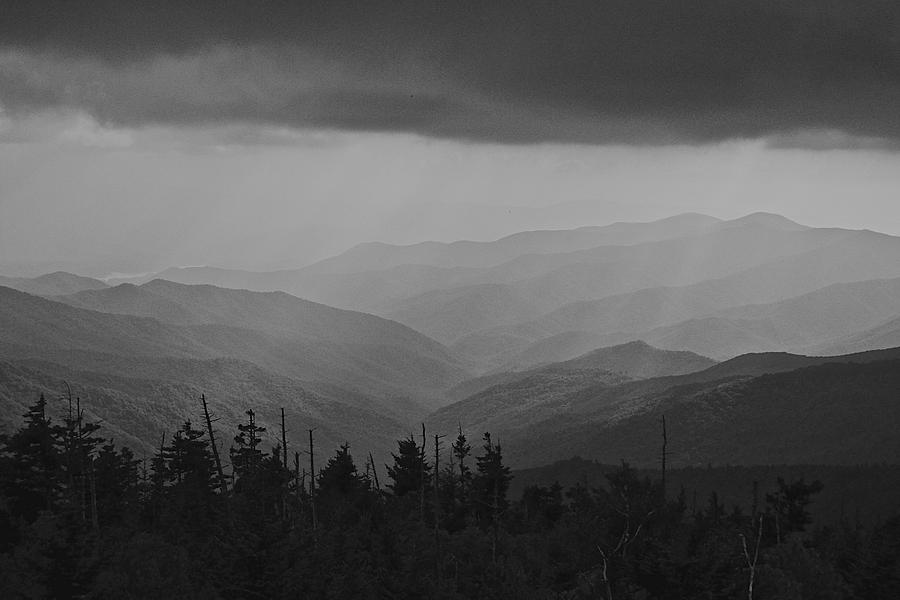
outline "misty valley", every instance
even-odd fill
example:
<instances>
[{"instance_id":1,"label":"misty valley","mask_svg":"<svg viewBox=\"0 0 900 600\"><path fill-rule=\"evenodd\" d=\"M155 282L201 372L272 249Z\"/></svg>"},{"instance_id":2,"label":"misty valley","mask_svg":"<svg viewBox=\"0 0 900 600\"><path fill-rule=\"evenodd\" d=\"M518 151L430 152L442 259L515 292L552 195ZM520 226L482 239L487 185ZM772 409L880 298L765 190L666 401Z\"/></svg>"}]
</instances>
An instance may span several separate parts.
<instances>
[{"instance_id":1,"label":"misty valley","mask_svg":"<svg viewBox=\"0 0 900 600\"><path fill-rule=\"evenodd\" d=\"M100 280L59 271L35 277L0 277L0 595L7 597L147 598L890 598L900 594L900 401L900 238L867 230L809 227L767 212L727 221L691 212L652 222L522 232L490 242L364 244L301 269L262 272L205 267L172 268L150 275Z\"/></svg>"}]
</instances>

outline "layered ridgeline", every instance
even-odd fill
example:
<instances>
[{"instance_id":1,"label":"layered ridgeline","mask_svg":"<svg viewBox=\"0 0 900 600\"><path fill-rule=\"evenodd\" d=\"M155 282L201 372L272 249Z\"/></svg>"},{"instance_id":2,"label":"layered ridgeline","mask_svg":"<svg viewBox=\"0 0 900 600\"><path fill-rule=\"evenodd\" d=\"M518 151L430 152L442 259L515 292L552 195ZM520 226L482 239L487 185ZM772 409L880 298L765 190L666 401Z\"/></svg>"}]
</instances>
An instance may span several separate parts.
<instances>
[{"instance_id":1,"label":"layered ridgeline","mask_svg":"<svg viewBox=\"0 0 900 600\"><path fill-rule=\"evenodd\" d=\"M165 270L156 277L188 283L257 290L280 290L325 304L377 314L405 324L449 346L482 372L514 370L571 359L592 349L642 339L665 349L686 350L721 360L743 353L782 350L804 353L833 352L841 342L854 349L867 349L865 340L853 347L853 337L900 316L890 288L897 283L876 283L876 279L900 279L900 238L867 231L807 227L776 215L760 213L729 221L689 214L650 223L626 223L572 230L524 232L492 242L423 243L410 246L367 244L303 269L259 273L201 267ZM853 289L840 285L872 282ZM833 316L846 308L847 319Z\"/></svg>"},{"instance_id":2,"label":"layered ridgeline","mask_svg":"<svg viewBox=\"0 0 900 600\"><path fill-rule=\"evenodd\" d=\"M11 288L34 295L51 296L75 293L86 290L95 290L107 288L109 286L102 281L88 277L84 277L60 271L30 278L26 277L8 277L0 275L0 286Z\"/></svg>"},{"instance_id":3,"label":"layered ridgeline","mask_svg":"<svg viewBox=\"0 0 900 600\"><path fill-rule=\"evenodd\" d=\"M467 431L495 431L502 434L524 428L560 414L568 414L567 398L586 390L615 389L626 383L653 378L679 375L701 371L715 364L712 360L692 353L660 350L641 342L634 342L613 347L595 350L573 360L551 364L521 372L504 372L472 379L453 388L450 394L458 396L469 393L467 397L435 412L429 419L430 426L437 431L451 431L464 425Z\"/></svg>"},{"instance_id":4,"label":"layered ridgeline","mask_svg":"<svg viewBox=\"0 0 900 600\"><path fill-rule=\"evenodd\" d=\"M668 424L668 461L673 466L740 464L833 464L894 463L900 455L900 439L895 435L900 409L896 397L900 384L900 348L833 357L804 356L785 353L747 354L693 373L620 382L612 379L548 388L532 383L542 373L553 373L553 366L523 373L520 379L497 384L436 412L431 419L437 429L490 430L504 441L513 465L532 466L579 456L614 464L623 459L641 466L659 466L663 415Z\"/></svg>"},{"instance_id":5,"label":"layered ridgeline","mask_svg":"<svg viewBox=\"0 0 900 600\"><path fill-rule=\"evenodd\" d=\"M347 440L372 441L371 449L384 451L440 398L443 390L465 378L467 372L443 346L403 325L374 316L331 308L280 293L259 293L156 281L140 287L127 286L85 291L54 301L0 287L0 360L4 361L3 392L4 417L18 415L40 389L56 398L64 387L63 379L82 396L93 413L147 443L180 419L197 416L199 393L206 393L220 414L239 415L250 407L270 416L282 405L297 416L292 433L298 436L311 426L321 426L325 440L335 443Z\"/></svg>"},{"instance_id":6,"label":"layered ridgeline","mask_svg":"<svg viewBox=\"0 0 900 600\"><path fill-rule=\"evenodd\" d=\"M720 423L723 432L754 421L725 400L762 394L753 382L764 375L813 368L805 384L828 372L827 362L861 363L883 355L819 358L900 345L900 238L867 231L810 228L776 215L760 213L729 221L691 214L649 223L626 223L564 231L525 232L491 242L426 243L407 246L368 243L306 268L263 273L207 268L169 269L153 279L117 285L61 273L4 281L26 293L0 288L0 357L4 362L4 416L18 413L30 398L11 399L31 386L58 396L64 379L129 415L121 433L146 439L176 414L138 414L141 403L152 405L150 390L159 389L178 415L188 416L200 392L214 388L223 405L218 412L238 416L253 398L267 418L294 397L295 428L320 427L333 441L370 441L381 450L434 410L428 421L438 432L491 430L504 437L513 459L527 465L578 454L612 461L639 456L636 433L665 413L693 424L675 461L691 464L710 460L800 460L800 447L770 456L751 442L745 453L707 443L721 434L718 429L703 430L699 423ZM779 401L816 396L822 391L777 380L765 385L787 386ZM896 460L857 448L843 456ZM870 424L876 440L885 420ZM806 427L796 416L785 419L794 427ZM777 418L772 405L759 419ZM842 405L828 410L837 416L850 409ZM869 401L883 393L873 387ZM687 449L704 448L696 457Z\"/></svg>"},{"instance_id":7,"label":"layered ridgeline","mask_svg":"<svg viewBox=\"0 0 900 600\"><path fill-rule=\"evenodd\" d=\"M263 438L268 446L280 445L281 408L285 408L285 420L290 451L307 448L307 430L313 428L319 444L329 450L351 440L354 447L384 455L394 444L398 433L408 430L405 420L384 409L371 398L326 384L300 381L267 371L250 362L227 358L205 360L141 357L123 360L94 370L77 368L39 359L0 360L0 421L5 431L20 421L29 404L42 392L50 401L50 414L60 423L68 410L67 393L69 389L79 399L89 421L102 420L104 431L118 443L131 447L140 455L150 456L157 449L164 435L168 440L181 423L189 419L199 428L205 426L200 398L205 395L213 412L221 421L216 427L226 433L236 423L246 420L245 411L252 407L261 425L269 427ZM232 438L224 432L219 439L227 449Z\"/></svg>"},{"instance_id":8,"label":"layered ridgeline","mask_svg":"<svg viewBox=\"0 0 900 600\"><path fill-rule=\"evenodd\" d=\"M804 251L730 274L685 285L650 286L630 292L605 295L599 292L595 299L569 303L536 318L475 332L454 341L451 347L499 366L510 364L527 365L529 360L542 361L541 348L556 336L556 343L548 347L557 360L571 357L591 347L618 343L630 339L644 339L671 349L688 350L722 359L744 352L757 352L778 349L805 351L823 344L833 337L847 334L840 328L848 324L866 328L875 326L898 311L888 294L878 298L883 286L878 283L849 292L839 287L823 290L836 284L857 283L879 279L896 279L900 274L900 239L870 232L834 232L830 229L785 233L790 236L824 233L824 237L841 236L815 249ZM741 331L743 314L722 314L729 309L761 304L772 304L814 292L823 289L822 296L807 298L809 311L799 310L793 314L805 318L793 331L817 322L809 334L779 339L778 335L752 335ZM837 323L832 312L819 314L817 304L841 307L842 294L851 302L867 303L866 294L872 294L873 307L847 305L847 309L857 311L846 324ZM780 307L771 307L773 316L761 314L757 309L748 309L748 318L757 318L757 324L749 324L754 332L776 329L785 323L771 324ZM715 318L691 330L696 319ZM680 326L681 334L660 329L669 326ZM573 344L571 353L564 352L566 343ZM709 331L710 341L697 336ZM717 337L713 328L717 326L723 331Z\"/></svg>"},{"instance_id":9,"label":"layered ridgeline","mask_svg":"<svg viewBox=\"0 0 900 600\"><path fill-rule=\"evenodd\" d=\"M531 378L552 379L557 376L578 375L588 378L594 376L604 381L625 381L691 373L704 370L714 365L715 361L691 352L660 350L640 340L615 346L595 349L573 359L551 363L523 371L502 371L470 379L452 388L447 394L451 399L460 400L487 389L510 384Z\"/></svg>"}]
</instances>

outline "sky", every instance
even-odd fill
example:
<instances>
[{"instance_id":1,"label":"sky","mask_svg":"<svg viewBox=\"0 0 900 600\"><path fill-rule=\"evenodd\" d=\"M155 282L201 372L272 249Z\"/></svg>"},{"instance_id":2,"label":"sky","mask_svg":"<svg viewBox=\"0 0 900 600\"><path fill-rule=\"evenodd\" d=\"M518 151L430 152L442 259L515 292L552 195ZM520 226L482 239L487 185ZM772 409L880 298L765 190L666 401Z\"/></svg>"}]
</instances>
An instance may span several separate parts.
<instances>
[{"instance_id":1,"label":"sky","mask_svg":"<svg viewBox=\"0 0 900 600\"><path fill-rule=\"evenodd\" d=\"M408 244L423 240L494 239L523 229L560 228L659 218L690 211L730 218L757 211L776 212L808 225L875 229L900 236L900 5L886 1L693 0L434 2L61 2L0 0L0 219L0 274L33 274L61 268L95 276L204 264L250 269L295 268L369 240Z\"/></svg>"}]
</instances>

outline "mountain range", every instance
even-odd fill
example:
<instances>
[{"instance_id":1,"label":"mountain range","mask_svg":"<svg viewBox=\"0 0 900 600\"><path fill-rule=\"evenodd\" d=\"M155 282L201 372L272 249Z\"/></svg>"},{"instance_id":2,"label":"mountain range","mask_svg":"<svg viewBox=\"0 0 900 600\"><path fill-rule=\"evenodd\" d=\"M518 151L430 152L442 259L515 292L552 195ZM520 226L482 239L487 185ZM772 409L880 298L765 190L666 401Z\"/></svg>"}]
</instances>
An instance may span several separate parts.
<instances>
[{"instance_id":1,"label":"mountain range","mask_svg":"<svg viewBox=\"0 0 900 600\"><path fill-rule=\"evenodd\" d=\"M799 352L826 352L843 338L882 324L899 313L876 307L868 319L856 314L853 328L838 326L831 332L824 317L812 333L792 336L770 335L771 319L755 315L749 323L736 309L750 305L777 303L822 290L820 297L808 300L827 303L826 295L843 293L835 284L900 278L900 238L867 231L807 227L773 214L759 213L728 222L692 213L651 223L618 224L565 231L526 232L491 242L430 243L411 246L367 244L303 269L258 273L201 267L165 270L155 276L184 283L263 290L279 290L333 306L373 313L405 324L452 348L477 371L519 369L575 357L593 348L642 339L664 348L689 350L721 360L742 353L783 349Z\"/></svg>"},{"instance_id":2,"label":"mountain range","mask_svg":"<svg viewBox=\"0 0 900 600\"><path fill-rule=\"evenodd\" d=\"M369 243L302 269L256 272L206 267L172 268L148 277L105 281L59 272L32 278L0 277L0 419L13 423L39 390L56 399L67 383L121 437L149 452L180 420L197 417L197 398L204 392L222 418L236 423L250 405L274 428L284 407L292 446L301 442L306 429L316 428L327 445L351 440L384 455L422 419L431 430L448 434L461 426L474 435L489 430L501 437L515 466L531 466L579 455L611 462L624 458L649 466L654 461L661 415L681 434L671 459L682 466L706 462L894 460L883 422L895 411L887 395L900 345L900 238L865 230L807 227L775 214L758 213L730 221L691 213L654 222L523 232L491 242L422 243L409 246ZM838 426L841 419L868 434L875 447ZM804 416L800 406L810 406L814 416ZM860 401L841 403L838 393Z\"/></svg>"},{"instance_id":3,"label":"mountain range","mask_svg":"<svg viewBox=\"0 0 900 600\"><path fill-rule=\"evenodd\" d=\"M86 290L64 298L76 306L0 287L0 357L4 374L1 379L4 423L13 423L39 390L57 398L66 383L83 395L91 413L106 421L119 423L125 438L142 440L145 450L162 429L174 430L180 419L197 416L199 395L205 392L218 413L236 423L248 407L274 419L277 404L287 408L289 420L323 428L324 438L336 444L350 439L373 443L373 450L385 451L399 431L407 429L410 421L425 414L443 389L461 380L467 373L444 347L400 324L369 315L331 308L281 293L262 293L155 281L140 287L126 285L98 290ZM108 312L83 308L90 305Z\"/></svg>"},{"instance_id":4,"label":"mountain range","mask_svg":"<svg viewBox=\"0 0 900 600\"><path fill-rule=\"evenodd\" d=\"M900 348L831 357L819 357L780 353L746 354L695 372L633 380L610 378L546 383L555 366L521 373L519 378L501 382L435 412L430 421L436 430L451 430L455 425L469 431L490 431L503 442L514 465L529 467L578 455L612 464L625 460L641 466L653 467L659 459L662 416L669 422L671 465L816 463L843 464L896 461L900 451L894 431L900 405L896 401L896 386L900 372Z\"/></svg>"},{"instance_id":5,"label":"mountain range","mask_svg":"<svg viewBox=\"0 0 900 600\"><path fill-rule=\"evenodd\" d=\"M70 294L86 290L95 290L107 288L107 284L102 281L88 277L84 277L61 271L57 271L33 278L0 276L0 286L14 289L34 295L47 296Z\"/></svg>"}]
</instances>

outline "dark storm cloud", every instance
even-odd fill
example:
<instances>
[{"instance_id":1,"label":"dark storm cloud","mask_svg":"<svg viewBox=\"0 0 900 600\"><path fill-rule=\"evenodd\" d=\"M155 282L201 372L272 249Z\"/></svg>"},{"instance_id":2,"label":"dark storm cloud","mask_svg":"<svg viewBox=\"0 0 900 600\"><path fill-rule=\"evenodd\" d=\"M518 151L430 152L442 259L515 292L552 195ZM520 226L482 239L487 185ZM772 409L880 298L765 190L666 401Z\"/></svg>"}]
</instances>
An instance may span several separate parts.
<instances>
[{"instance_id":1,"label":"dark storm cloud","mask_svg":"<svg viewBox=\"0 0 900 600\"><path fill-rule=\"evenodd\" d=\"M836 131L866 139L900 139L900 3L892 1L822 0L795 2L783 0L626 0L583 2L288 2L32 2L0 2L0 103L11 111L64 106L84 109L103 120L118 124L239 122L413 132L444 137L510 142L556 141L652 143L678 141L698 142L775 134L803 142L797 131Z\"/></svg>"}]
</instances>

